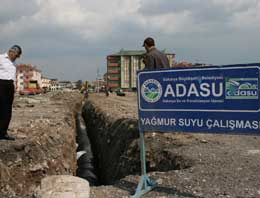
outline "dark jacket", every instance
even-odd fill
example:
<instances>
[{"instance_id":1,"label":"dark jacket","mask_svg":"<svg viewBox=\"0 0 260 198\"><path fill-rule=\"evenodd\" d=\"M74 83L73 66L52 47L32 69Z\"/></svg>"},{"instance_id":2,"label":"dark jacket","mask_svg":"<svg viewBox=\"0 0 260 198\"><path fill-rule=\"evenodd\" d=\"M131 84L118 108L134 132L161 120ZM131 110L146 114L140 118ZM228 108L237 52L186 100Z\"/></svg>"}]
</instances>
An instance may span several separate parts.
<instances>
[{"instance_id":1,"label":"dark jacket","mask_svg":"<svg viewBox=\"0 0 260 198\"><path fill-rule=\"evenodd\" d=\"M144 59L145 65L145 69L149 70L150 69L154 69L167 68L171 67L169 65L169 61L166 55L160 51L155 48L152 48L145 56L145 61Z\"/></svg>"}]
</instances>

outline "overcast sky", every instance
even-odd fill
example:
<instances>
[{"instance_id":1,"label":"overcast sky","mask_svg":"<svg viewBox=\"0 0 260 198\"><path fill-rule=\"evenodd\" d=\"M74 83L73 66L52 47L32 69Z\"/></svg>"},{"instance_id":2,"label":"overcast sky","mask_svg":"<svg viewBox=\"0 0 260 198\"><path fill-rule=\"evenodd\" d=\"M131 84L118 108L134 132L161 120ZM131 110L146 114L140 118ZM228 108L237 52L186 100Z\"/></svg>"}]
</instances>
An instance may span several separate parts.
<instances>
[{"instance_id":1,"label":"overcast sky","mask_svg":"<svg viewBox=\"0 0 260 198\"><path fill-rule=\"evenodd\" d=\"M155 37L157 48L166 50L170 53L175 53L178 61L200 62L212 64L232 64L239 63L260 62L260 0L0 0L0 52L4 53L12 44L19 44L23 49L23 57L17 62L37 65L42 71L45 76L62 80L94 80L97 75L97 68L102 74L106 72L106 56L117 52L121 49L130 50L141 50L144 38L148 36Z\"/></svg>"}]
</instances>

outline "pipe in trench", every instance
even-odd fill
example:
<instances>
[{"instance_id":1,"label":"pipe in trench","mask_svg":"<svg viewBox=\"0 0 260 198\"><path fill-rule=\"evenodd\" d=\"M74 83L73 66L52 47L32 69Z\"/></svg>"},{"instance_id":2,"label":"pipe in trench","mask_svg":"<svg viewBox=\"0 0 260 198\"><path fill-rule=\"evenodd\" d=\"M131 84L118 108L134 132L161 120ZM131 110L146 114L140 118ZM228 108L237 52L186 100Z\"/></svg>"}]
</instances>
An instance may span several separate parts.
<instances>
[{"instance_id":1,"label":"pipe in trench","mask_svg":"<svg viewBox=\"0 0 260 198\"><path fill-rule=\"evenodd\" d=\"M76 176L80 177L87 180L91 186L94 186L99 184L94 164L94 158L91 147L91 144L88 137L86 127L83 118L82 118L80 113L77 113L76 120L76 128L77 132L76 141L78 145L77 150L77 161L78 167L76 171Z\"/></svg>"}]
</instances>

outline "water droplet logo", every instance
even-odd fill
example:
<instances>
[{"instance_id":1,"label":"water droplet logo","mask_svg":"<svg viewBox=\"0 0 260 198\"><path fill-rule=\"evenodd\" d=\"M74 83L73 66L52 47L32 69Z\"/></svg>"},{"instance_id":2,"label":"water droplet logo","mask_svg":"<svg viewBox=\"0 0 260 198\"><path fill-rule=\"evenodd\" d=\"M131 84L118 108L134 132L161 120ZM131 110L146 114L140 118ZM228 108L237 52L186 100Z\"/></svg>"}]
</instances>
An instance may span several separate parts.
<instances>
[{"instance_id":1,"label":"water droplet logo","mask_svg":"<svg viewBox=\"0 0 260 198\"><path fill-rule=\"evenodd\" d=\"M150 103L154 103L158 101L161 98L162 94L162 87L160 83L157 80L153 79L148 79L142 84L141 89L141 94L144 100Z\"/></svg>"}]
</instances>

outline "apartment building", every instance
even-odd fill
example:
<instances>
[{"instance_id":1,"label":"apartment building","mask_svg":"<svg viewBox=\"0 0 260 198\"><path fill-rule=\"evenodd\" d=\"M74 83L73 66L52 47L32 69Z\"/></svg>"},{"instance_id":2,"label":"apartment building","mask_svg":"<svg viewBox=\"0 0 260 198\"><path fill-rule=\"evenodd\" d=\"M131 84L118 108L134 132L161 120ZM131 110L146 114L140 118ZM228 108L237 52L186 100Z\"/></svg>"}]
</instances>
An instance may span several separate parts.
<instances>
[{"instance_id":1,"label":"apartment building","mask_svg":"<svg viewBox=\"0 0 260 198\"><path fill-rule=\"evenodd\" d=\"M16 85L16 90L17 92L22 91L27 88L31 86L35 86L36 85L40 88L42 88L42 76L41 71L34 66L23 64L21 64L17 66L17 70L16 77L17 78Z\"/></svg>"},{"instance_id":2,"label":"apartment building","mask_svg":"<svg viewBox=\"0 0 260 198\"><path fill-rule=\"evenodd\" d=\"M118 89L131 90L136 89L136 73L138 70L142 70L145 66L143 62L143 59L145 52L144 50L137 51L121 50L120 52L107 56L107 83L108 87L113 89L114 90ZM173 67L175 63L175 54L166 53L168 60L169 58L170 67Z\"/></svg>"},{"instance_id":3,"label":"apartment building","mask_svg":"<svg viewBox=\"0 0 260 198\"><path fill-rule=\"evenodd\" d=\"M51 84L51 80L50 79L46 77L42 77L42 88L46 90L50 90Z\"/></svg>"}]
</instances>

